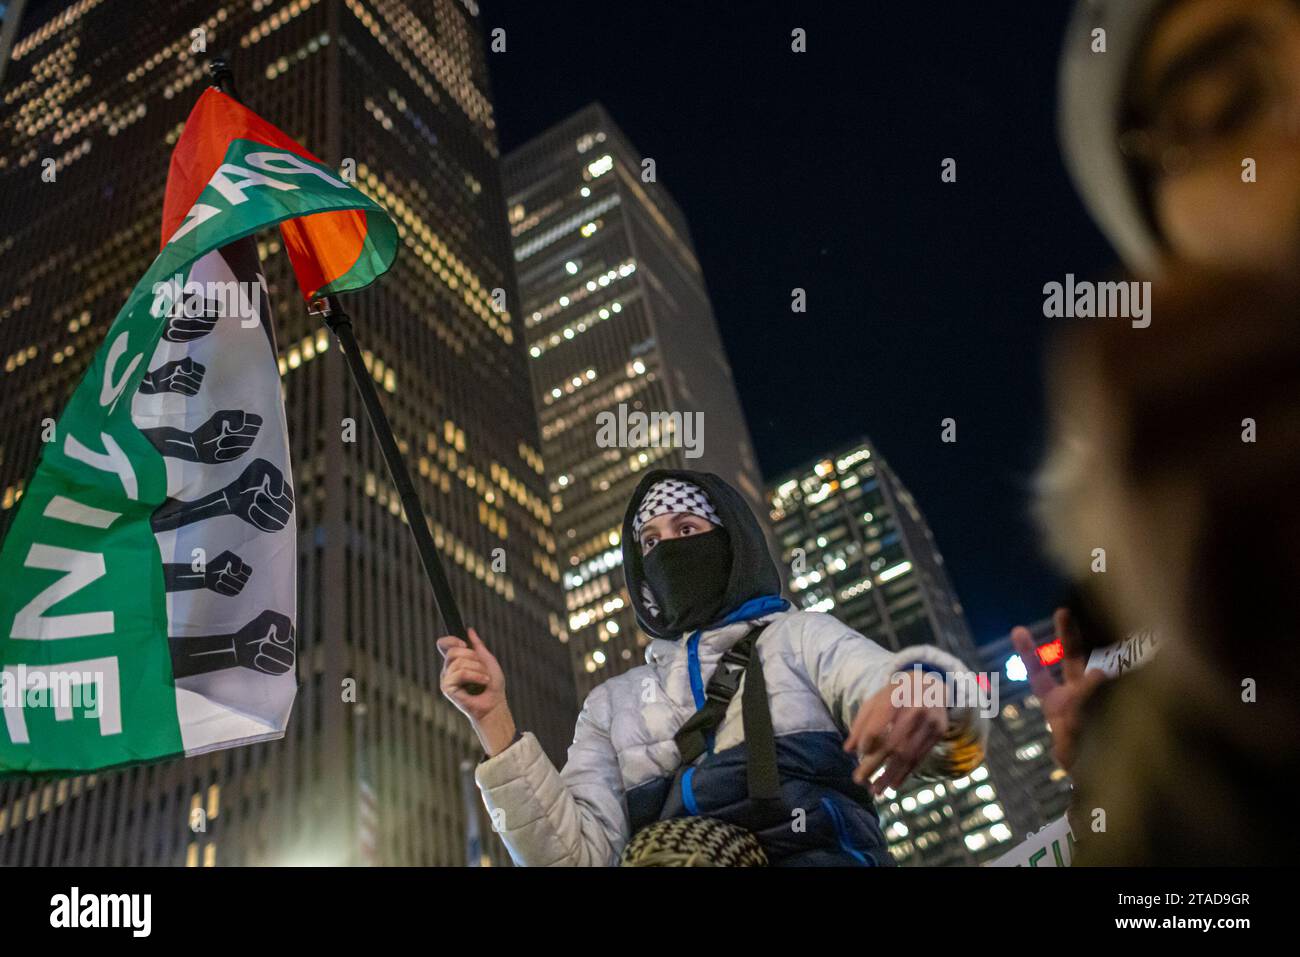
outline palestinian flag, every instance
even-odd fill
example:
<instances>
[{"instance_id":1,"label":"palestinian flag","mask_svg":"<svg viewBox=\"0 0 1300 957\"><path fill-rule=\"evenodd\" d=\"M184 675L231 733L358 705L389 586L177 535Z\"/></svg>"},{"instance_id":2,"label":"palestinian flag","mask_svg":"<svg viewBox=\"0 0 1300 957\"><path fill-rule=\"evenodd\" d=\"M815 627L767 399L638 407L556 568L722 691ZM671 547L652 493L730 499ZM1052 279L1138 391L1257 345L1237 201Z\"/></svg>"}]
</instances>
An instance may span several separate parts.
<instances>
[{"instance_id":1,"label":"palestinian flag","mask_svg":"<svg viewBox=\"0 0 1300 957\"><path fill-rule=\"evenodd\" d=\"M381 208L276 128L214 88L199 98L172 156L163 215L161 252L128 298L48 440L0 550L0 773L80 772L282 737L295 699L296 538L291 467L271 314L252 234L278 223L304 298L359 289L386 271L396 253L396 227Z\"/></svg>"}]
</instances>

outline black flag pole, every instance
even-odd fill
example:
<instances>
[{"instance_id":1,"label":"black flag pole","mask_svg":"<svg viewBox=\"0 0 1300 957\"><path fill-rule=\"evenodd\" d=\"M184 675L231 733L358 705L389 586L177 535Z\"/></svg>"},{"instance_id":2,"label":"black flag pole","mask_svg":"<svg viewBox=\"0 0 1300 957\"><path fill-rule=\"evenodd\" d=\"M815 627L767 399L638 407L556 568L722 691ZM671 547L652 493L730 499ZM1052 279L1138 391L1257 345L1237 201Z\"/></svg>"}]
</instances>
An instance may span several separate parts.
<instances>
[{"instance_id":1,"label":"black flag pole","mask_svg":"<svg viewBox=\"0 0 1300 957\"><path fill-rule=\"evenodd\" d=\"M430 531L429 523L383 407L354 332L351 318L335 296L326 296L314 302L310 313L320 317L333 334L342 352L404 510L422 564L434 593L435 602L448 632L469 644L468 634ZM209 61L208 70L214 86L238 102L242 102L235 90L232 71L226 58L218 56ZM471 695L481 694L486 688L476 683L461 685Z\"/></svg>"}]
</instances>

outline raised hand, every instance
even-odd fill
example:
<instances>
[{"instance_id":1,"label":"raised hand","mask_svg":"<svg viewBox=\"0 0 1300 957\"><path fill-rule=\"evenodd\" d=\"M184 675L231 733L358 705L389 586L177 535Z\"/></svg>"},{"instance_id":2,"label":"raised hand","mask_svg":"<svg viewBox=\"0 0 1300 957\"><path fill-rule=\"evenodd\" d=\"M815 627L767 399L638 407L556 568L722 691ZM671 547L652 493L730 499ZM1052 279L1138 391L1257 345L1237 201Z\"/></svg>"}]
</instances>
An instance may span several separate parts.
<instances>
[{"instance_id":1,"label":"raised hand","mask_svg":"<svg viewBox=\"0 0 1300 957\"><path fill-rule=\"evenodd\" d=\"M203 337L212 332L222 314L221 302L203 298L201 312L196 316L186 315L188 304L194 300L187 297L176 302L168 315L163 337L166 341L182 343L190 342Z\"/></svg>"},{"instance_id":2,"label":"raised hand","mask_svg":"<svg viewBox=\"0 0 1300 957\"><path fill-rule=\"evenodd\" d=\"M1082 646L1069 610L1062 608L1053 613L1056 635L1061 638L1065 654L1062 664L1064 682L1059 682L1039 660L1033 634L1021 625L1011 631L1011 643L1026 666L1031 690L1039 700L1053 738L1053 756L1063 769L1069 772L1075 759L1082 704L1105 679L1104 673L1096 670L1085 671L1085 657L1078 651Z\"/></svg>"},{"instance_id":3,"label":"raised hand","mask_svg":"<svg viewBox=\"0 0 1300 957\"><path fill-rule=\"evenodd\" d=\"M142 379L139 389L141 393L146 395L172 392L187 396L197 395L206 371L205 366L188 357L176 361L165 363L154 370L149 371Z\"/></svg>"},{"instance_id":4,"label":"raised hand","mask_svg":"<svg viewBox=\"0 0 1300 957\"><path fill-rule=\"evenodd\" d=\"M288 616L266 609L234 635L234 653L239 665L270 675L280 675L292 670L294 663L294 639L292 626Z\"/></svg>"},{"instance_id":5,"label":"raised hand","mask_svg":"<svg viewBox=\"0 0 1300 957\"><path fill-rule=\"evenodd\" d=\"M288 522L292 514L294 502L292 489L279 469L266 460L258 459L252 462L238 478L223 490L229 513L236 515L263 531L272 532L282 529Z\"/></svg>"},{"instance_id":6,"label":"raised hand","mask_svg":"<svg viewBox=\"0 0 1300 957\"><path fill-rule=\"evenodd\" d=\"M440 687L445 697L469 719L486 753L491 757L510 745L517 730L506 700L504 673L499 663L473 628L468 630L469 644L455 636L442 636L436 643L445 660L440 680ZM468 693L466 685L481 685L484 690L476 695Z\"/></svg>"}]
</instances>

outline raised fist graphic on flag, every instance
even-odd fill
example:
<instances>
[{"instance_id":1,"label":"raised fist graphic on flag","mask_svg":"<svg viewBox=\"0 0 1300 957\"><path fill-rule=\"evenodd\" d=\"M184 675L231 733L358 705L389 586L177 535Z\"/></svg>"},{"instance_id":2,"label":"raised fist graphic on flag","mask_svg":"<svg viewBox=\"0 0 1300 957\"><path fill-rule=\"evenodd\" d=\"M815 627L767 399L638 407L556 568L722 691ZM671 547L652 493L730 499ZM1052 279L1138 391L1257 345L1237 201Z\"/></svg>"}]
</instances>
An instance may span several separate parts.
<instances>
[{"instance_id":1,"label":"raised fist graphic on flag","mask_svg":"<svg viewBox=\"0 0 1300 957\"><path fill-rule=\"evenodd\" d=\"M233 552L226 550L197 570L192 564L178 563L166 563L163 567L166 590L170 592L194 590L204 588L224 596L232 597L238 595L252 575L252 568Z\"/></svg>"},{"instance_id":2,"label":"raised fist graphic on flag","mask_svg":"<svg viewBox=\"0 0 1300 957\"><path fill-rule=\"evenodd\" d=\"M166 427L143 429L143 433L162 455L205 464L216 464L236 459L251 447L257 436L262 423L261 415L237 410L221 410L192 432Z\"/></svg>"},{"instance_id":3,"label":"raised fist graphic on flag","mask_svg":"<svg viewBox=\"0 0 1300 957\"><path fill-rule=\"evenodd\" d=\"M187 297L177 301L169 312L163 338L169 342L186 343L206 336L212 332L224 311L220 302L216 300Z\"/></svg>"},{"instance_id":4,"label":"raised fist graphic on flag","mask_svg":"<svg viewBox=\"0 0 1300 957\"><path fill-rule=\"evenodd\" d=\"M200 389L206 369L203 365L187 357L176 361L166 363L147 373L142 380L139 388L140 394L149 395L171 392L187 396L195 396Z\"/></svg>"},{"instance_id":5,"label":"raised fist graphic on flag","mask_svg":"<svg viewBox=\"0 0 1300 957\"><path fill-rule=\"evenodd\" d=\"M183 678L236 667L243 667L271 676L283 675L293 669L295 658L293 625L288 616L266 609L233 634L174 637L170 639L174 677Z\"/></svg>"},{"instance_id":6,"label":"raised fist graphic on flag","mask_svg":"<svg viewBox=\"0 0 1300 957\"><path fill-rule=\"evenodd\" d=\"M203 520L225 515L235 515L264 532L277 532L287 524L292 514L294 502L292 488L279 469L265 459L255 459L237 479L225 487L191 502L169 499L154 512L152 525L155 532L172 530Z\"/></svg>"}]
</instances>

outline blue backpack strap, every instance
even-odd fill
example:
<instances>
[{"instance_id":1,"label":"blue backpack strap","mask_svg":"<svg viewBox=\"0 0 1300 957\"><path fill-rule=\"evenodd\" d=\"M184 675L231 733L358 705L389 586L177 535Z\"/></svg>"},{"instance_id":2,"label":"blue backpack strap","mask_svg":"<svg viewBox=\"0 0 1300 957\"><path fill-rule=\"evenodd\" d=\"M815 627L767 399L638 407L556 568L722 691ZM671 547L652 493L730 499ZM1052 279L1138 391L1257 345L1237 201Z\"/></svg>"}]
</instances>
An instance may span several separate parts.
<instances>
[{"instance_id":1,"label":"blue backpack strap","mask_svg":"<svg viewBox=\"0 0 1300 957\"><path fill-rule=\"evenodd\" d=\"M705 689L705 704L676 732L675 739L685 765L690 765L707 750L710 736L722 721L731 700L739 690L742 679L748 670L749 677L742 700L742 713L746 744L748 793L751 800L779 807L780 785L770 705L760 659L753 651L768 623L753 626L749 633L723 654Z\"/></svg>"}]
</instances>

